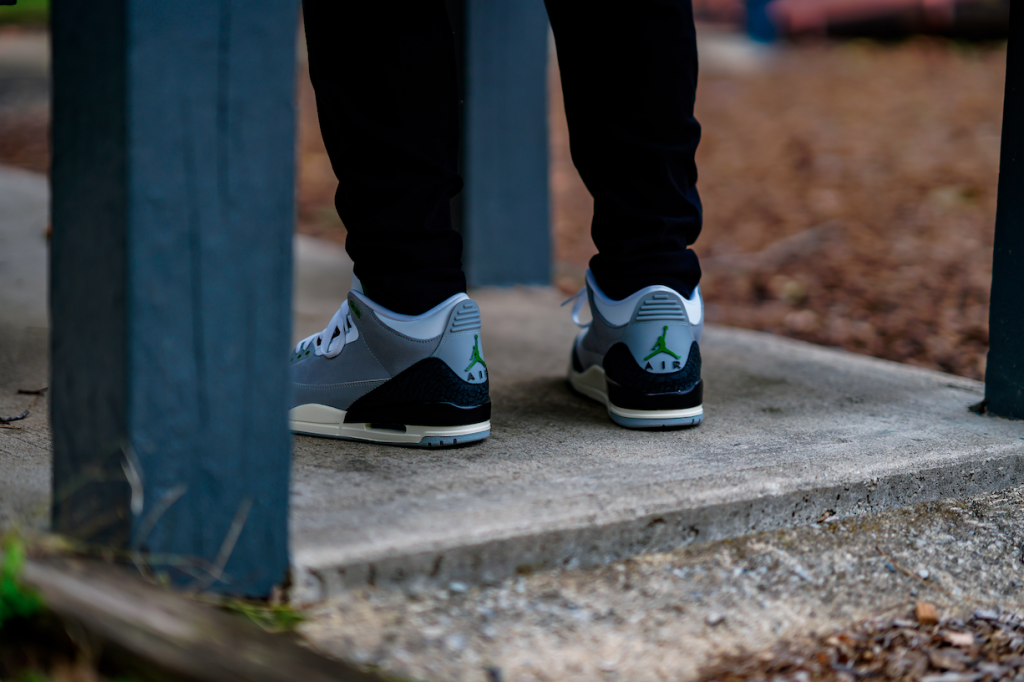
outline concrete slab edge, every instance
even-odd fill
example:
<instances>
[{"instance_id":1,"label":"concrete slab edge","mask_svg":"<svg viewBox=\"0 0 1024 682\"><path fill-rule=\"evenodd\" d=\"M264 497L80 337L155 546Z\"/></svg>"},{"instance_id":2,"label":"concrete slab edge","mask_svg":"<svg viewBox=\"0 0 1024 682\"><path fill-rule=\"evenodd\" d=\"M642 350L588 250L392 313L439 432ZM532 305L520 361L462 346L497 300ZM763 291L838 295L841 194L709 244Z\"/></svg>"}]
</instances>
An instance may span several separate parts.
<instances>
[{"instance_id":1,"label":"concrete slab edge","mask_svg":"<svg viewBox=\"0 0 1024 682\"><path fill-rule=\"evenodd\" d=\"M947 498L997 491L1024 484L1024 443L1019 451L966 462L957 462L912 473L901 473L878 479L804 490L646 516L624 522L553 530L432 551L381 557L377 560L329 565L303 565L301 556L293 560L290 600L299 606L327 601L349 589L367 587L412 591L447 587L453 580L469 585L492 584L517 574L557 568L586 568L645 553L670 551L697 542L717 541L757 532L815 524L827 509L844 518Z\"/></svg>"}]
</instances>

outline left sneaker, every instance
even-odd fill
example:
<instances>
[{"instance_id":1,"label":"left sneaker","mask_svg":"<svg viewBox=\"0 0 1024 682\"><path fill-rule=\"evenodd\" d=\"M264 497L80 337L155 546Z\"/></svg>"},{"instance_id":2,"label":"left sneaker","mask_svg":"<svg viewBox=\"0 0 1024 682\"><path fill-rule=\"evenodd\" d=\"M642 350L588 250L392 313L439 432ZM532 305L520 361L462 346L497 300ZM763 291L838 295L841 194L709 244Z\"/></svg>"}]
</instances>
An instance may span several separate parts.
<instances>
[{"instance_id":1,"label":"left sneaker","mask_svg":"<svg viewBox=\"0 0 1024 682\"><path fill-rule=\"evenodd\" d=\"M635 429L685 427L700 424L703 418L700 341L703 324L702 302L698 286L688 299L669 287L655 286L647 287L620 301L613 300L603 293L588 269L585 288L574 298L573 321L585 329L576 338L568 371L570 387L583 395L606 405L610 418L620 426ZM579 313L585 299L589 302L593 321L587 325L579 323Z\"/></svg>"},{"instance_id":2,"label":"left sneaker","mask_svg":"<svg viewBox=\"0 0 1024 682\"><path fill-rule=\"evenodd\" d=\"M483 440L490 435L489 378L480 340L481 320L478 305L465 294L457 294L422 315L411 316L394 313L362 294L357 283L324 332L306 338L296 346L290 360L293 401L289 415L291 431L301 434L420 447L443 447Z\"/></svg>"}]
</instances>

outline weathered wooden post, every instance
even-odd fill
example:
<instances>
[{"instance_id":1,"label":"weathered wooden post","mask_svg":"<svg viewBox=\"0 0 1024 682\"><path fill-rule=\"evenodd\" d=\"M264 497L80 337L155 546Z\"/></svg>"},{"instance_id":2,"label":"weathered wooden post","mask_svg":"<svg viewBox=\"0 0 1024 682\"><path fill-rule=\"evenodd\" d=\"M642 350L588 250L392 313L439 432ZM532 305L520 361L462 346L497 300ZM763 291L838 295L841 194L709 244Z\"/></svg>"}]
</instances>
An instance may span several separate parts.
<instances>
[{"instance_id":1,"label":"weathered wooden post","mask_svg":"<svg viewBox=\"0 0 1024 682\"><path fill-rule=\"evenodd\" d=\"M449 0L448 7L462 52L462 83L464 95L462 169L465 185L457 210L465 243L464 264L469 285L549 284L551 276L551 242L548 173L549 162L546 99L546 74L548 50L548 22L543 0Z\"/></svg>"},{"instance_id":2,"label":"weathered wooden post","mask_svg":"<svg viewBox=\"0 0 1024 682\"><path fill-rule=\"evenodd\" d=\"M290 332L291 241L293 228L294 88L297 3L287 0L53 0L53 233L51 258L53 483L53 526L59 532L92 543L149 553L148 562L179 580L237 594L263 595L285 578L288 563L287 512L290 449L286 363Z\"/></svg>"},{"instance_id":3,"label":"weathered wooden post","mask_svg":"<svg viewBox=\"0 0 1024 682\"><path fill-rule=\"evenodd\" d=\"M1024 43L1024 4L1012 1L1010 8L1010 23L1003 121L990 313L990 345L986 374L986 398L988 411L999 416L1024 419Z\"/></svg>"}]
</instances>

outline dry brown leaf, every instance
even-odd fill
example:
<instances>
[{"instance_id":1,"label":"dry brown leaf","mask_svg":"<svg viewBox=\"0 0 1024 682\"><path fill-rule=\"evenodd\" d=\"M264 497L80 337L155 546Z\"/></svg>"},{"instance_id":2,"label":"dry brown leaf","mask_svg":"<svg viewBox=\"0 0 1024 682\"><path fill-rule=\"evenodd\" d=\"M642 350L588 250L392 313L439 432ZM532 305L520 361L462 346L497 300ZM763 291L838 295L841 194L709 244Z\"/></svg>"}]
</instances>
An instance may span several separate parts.
<instances>
[{"instance_id":1,"label":"dry brown leaf","mask_svg":"<svg viewBox=\"0 0 1024 682\"><path fill-rule=\"evenodd\" d=\"M922 625L934 624L939 622L938 614L934 604L927 602L920 601L916 603L915 614L918 623Z\"/></svg>"}]
</instances>

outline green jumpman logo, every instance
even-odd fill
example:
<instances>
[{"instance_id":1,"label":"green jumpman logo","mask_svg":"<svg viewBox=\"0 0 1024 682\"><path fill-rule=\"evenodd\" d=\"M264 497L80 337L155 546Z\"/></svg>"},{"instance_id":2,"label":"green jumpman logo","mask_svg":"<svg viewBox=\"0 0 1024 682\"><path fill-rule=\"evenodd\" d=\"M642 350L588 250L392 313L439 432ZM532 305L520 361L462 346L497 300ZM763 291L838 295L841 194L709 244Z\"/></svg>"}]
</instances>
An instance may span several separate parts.
<instances>
[{"instance_id":1,"label":"green jumpman logo","mask_svg":"<svg viewBox=\"0 0 1024 682\"><path fill-rule=\"evenodd\" d=\"M668 348L665 341L665 337L667 333L668 327L664 326L662 335L660 335L652 348L652 352L643 359L646 361L660 353L667 353L676 359L680 359L680 356Z\"/></svg>"},{"instance_id":2,"label":"green jumpman logo","mask_svg":"<svg viewBox=\"0 0 1024 682\"><path fill-rule=\"evenodd\" d=\"M474 335L475 341L470 360L472 360L464 371L469 371L476 363L482 364L486 370L486 363L480 354L479 347L479 335Z\"/></svg>"}]
</instances>

